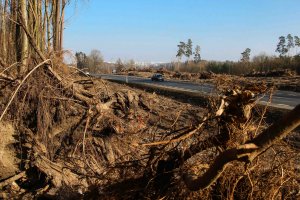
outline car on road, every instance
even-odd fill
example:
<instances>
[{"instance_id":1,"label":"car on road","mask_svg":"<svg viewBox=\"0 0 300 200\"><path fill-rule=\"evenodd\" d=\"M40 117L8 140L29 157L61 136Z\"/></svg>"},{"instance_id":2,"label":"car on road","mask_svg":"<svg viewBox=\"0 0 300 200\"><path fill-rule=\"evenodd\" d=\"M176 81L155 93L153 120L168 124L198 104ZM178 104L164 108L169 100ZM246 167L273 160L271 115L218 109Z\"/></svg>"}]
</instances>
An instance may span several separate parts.
<instances>
[{"instance_id":1,"label":"car on road","mask_svg":"<svg viewBox=\"0 0 300 200\"><path fill-rule=\"evenodd\" d=\"M161 74L154 74L151 78L152 81L164 81L163 75Z\"/></svg>"}]
</instances>

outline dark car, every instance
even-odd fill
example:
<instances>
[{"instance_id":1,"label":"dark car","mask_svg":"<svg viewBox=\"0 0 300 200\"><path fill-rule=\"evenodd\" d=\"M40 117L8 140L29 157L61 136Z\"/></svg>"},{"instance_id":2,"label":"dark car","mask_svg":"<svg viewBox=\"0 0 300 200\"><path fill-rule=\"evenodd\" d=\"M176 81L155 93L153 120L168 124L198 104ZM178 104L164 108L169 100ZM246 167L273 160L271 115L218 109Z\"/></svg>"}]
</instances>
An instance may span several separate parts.
<instances>
[{"instance_id":1,"label":"dark car","mask_svg":"<svg viewBox=\"0 0 300 200\"><path fill-rule=\"evenodd\" d=\"M164 81L163 75L161 74L154 74L151 78L152 81Z\"/></svg>"}]
</instances>

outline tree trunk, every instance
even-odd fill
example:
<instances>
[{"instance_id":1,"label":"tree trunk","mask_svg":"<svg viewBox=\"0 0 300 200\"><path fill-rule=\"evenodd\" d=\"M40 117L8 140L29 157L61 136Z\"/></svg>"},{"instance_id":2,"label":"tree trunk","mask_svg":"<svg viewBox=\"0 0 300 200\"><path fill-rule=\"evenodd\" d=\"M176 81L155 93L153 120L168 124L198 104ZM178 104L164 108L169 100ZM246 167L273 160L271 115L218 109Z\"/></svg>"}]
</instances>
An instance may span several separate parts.
<instances>
[{"instance_id":1,"label":"tree trunk","mask_svg":"<svg viewBox=\"0 0 300 200\"><path fill-rule=\"evenodd\" d=\"M59 48L60 42L60 26L61 8L61 0L54 0L53 3L54 14L53 23L53 43L54 51L60 51L61 49Z\"/></svg>"},{"instance_id":2,"label":"tree trunk","mask_svg":"<svg viewBox=\"0 0 300 200\"><path fill-rule=\"evenodd\" d=\"M17 60L17 56L16 51L13 51L17 49L18 49L16 45L18 44L16 38L18 24L17 26L14 22L15 21L17 21L17 6L16 1L11 1L10 4L10 13L12 21L9 21L9 26L7 27L9 31L9 35L8 52L8 61L11 62L16 62Z\"/></svg>"},{"instance_id":3,"label":"tree trunk","mask_svg":"<svg viewBox=\"0 0 300 200\"><path fill-rule=\"evenodd\" d=\"M60 37L59 45L59 49L62 50L63 48L63 40L64 24L64 18L65 12L66 0L62 0L62 7L61 11L60 24L60 35L59 39Z\"/></svg>"},{"instance_id":4,"label":"tree trunk","mask_svg":"<svg viewBox=\"0 0 300 200\"><path fill-rule=\"evenodd\" d=\"M1 26L2 34L1 39L2 37L2 57L4 62L7 62L7 41L6 36L7 38L6 31L7 27L6 12L8 3L7 0L4 1L2 16L1 20L2 22Z\"/></svg>"},{"instance_id":5,"label":"tree trunk","mask_svg":"<svg viewBox=\"0 0 300 200\"><path fill-rule=\"evenodd\" d=\"M45 37L47 49L48 54L50 52L51 42L51 38L50 23L52 14L49 13L49 1L47 0L45 0L45 16L46 26L45 24L46 32Z\"/></svg>"},{"instance_id":6,"label":"tree trunk","mask_svg":"<svg viewBox=\"0 0 300 200\"><path fill-rule=\"evenodd\" d=\"M25 65L26 66L27 66L28 54L28 39L26 34L24 30L20 30L21 40L22 38L21 45L21 60L23 67L23 69L20 69L20 73L22 73ZM19 17L23 19L19 21L21 21L25 24L22 24L27 27L28 27L28 16L26 6L26 0L20 0L19 3L20 13Z\"/></svg>"},{"instance_id":7,"label":"tree trunk","mask_svg":"<svg viewBox=\"0 0 300 200\"><path fill-rule=\"evenodd\" d=\"M44 35L43 22L42 5L42 1L37 1L37 11L38 21L38 25L37 30L38 28L38 33L39 49L42 51L44 51L44 42L43 37Z\"/></svg>"}]
</instances>

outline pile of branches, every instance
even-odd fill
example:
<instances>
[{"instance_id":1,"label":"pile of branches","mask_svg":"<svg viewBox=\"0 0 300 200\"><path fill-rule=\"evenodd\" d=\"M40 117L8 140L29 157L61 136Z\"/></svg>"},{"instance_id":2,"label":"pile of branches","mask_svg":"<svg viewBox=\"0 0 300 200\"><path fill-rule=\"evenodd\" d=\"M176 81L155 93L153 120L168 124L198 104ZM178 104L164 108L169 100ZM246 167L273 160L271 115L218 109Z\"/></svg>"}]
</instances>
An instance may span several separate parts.
<instances>
[{"instance_id":1,"label":"pile of branches","mask_svg":"<svg viewBox=\"0 0 300 200\"><path fill-rule=\"evenodd\" d=\"M245 77L291 77L296 75L296 72L288 69L284 69L286 70L275 70L264 72L258 72L254 71L250 73L245 75Z\"/></svg>"},{"instance_id":2,"label":"pile of branches","mask_svg":"<svg viewBox=\"0 0 300 200\"><path fill-rule=\"evenodd\" d=\"M147 143L141 145L149 147L149 158L142 177L123 181L117 183L106 190L114 194L116 198L139 198L146 197L151 199L170 198L182 198L186 199L193 198L201 199L218 198L222 199L235 198L241 199L254 198L298 198L300 189L299 184L300 178L297 174L297 158L300 152L288 144L279 140L286 136L288 132L299 126L299 106L287 115L278 123L273 125L259 133L266 110L261 111L261 117L257 122L252 113L257 101L257 96L265 91L265 87L255 87L254 91L237 89L224 91L218 102L212 102L208 111L195 126L185 127L160 137L158 141ZM139 185L139 188L128 196L124 195L124 188L120 189L120 185L130 185ZM131 187L127 190L132 191ZM198 191L196 193L190 191Z\"/></svg>"},{"instance_id":3,"label":"pile of branches","mask_svg":"<svg viewBox=\"0 0 300 200\"><path fill-rule=\"evenodd\" d=\"M237 88L222 91L217 101L213 101L204 113L199 113L192 108L186 109L171 108L178 113L173 114L155 94L138 93L132 90L114 89L104 81L87 78L83 79L75 74L80 73L65 66L59 60L49 59L39 50L35 49L39 58L34 61L35 65L22 78L14 75L12 67L1 61L0 85L1 89L0 112L1 110L0 122L11 123L16 131L17 139L14 145L19 159L19 172L15 175L1 180L0 185L2 198L42 197L67 199L82 198L92 199L96 197L118 199L148 198L155 199L166 197L171 198L210 198L214 197L227 198L295 198L299 197L299 176L296 167L300 149L295 149L281 140L300 124L299 105L280 121L267 128L263 127L263 117L265 110L261 112L261 117L257 120L252 113L258 98L265 91L265 87L245 88ZM34 48L34 42L30 40Z\"/></svg>"},{"instance_id":4,"label":"pile of branches","mask_svg":"<svg viewBox=\"0 0 300 200\"><path fill-rule=\"evenodd\" d=\"M74 198L74 196L83 196L94 185L99 185L103 187L119 180L142 175L141 171L146 164L148 148L139 144L149 141L162 131L174 129L183 123L177 112L166 114L164 110L171 108L163 105L161 99L155 94L146 94L142 92L137 92L120 86L112 85L100 80L79 76L84 74L76 69L72 69L55 59L46 59L42 53L38 52L41 58L46 60L39 63L37 58L35 67L29 69L27 74L22 77L16 76L13 69L17 64L9 66L2 62L0 84L1 90L0 94L1 98L0 106L1 116L0 120L4 124L13 126L15 141L5 146L13 145L15 150L15 159L18 160L16 174L12 176L1 177L0 185L2 198L18 198L28 195L27 198L42 196L57 198ZM186 110L181 112L187 115Z\"/></svg>"}]
</instances>

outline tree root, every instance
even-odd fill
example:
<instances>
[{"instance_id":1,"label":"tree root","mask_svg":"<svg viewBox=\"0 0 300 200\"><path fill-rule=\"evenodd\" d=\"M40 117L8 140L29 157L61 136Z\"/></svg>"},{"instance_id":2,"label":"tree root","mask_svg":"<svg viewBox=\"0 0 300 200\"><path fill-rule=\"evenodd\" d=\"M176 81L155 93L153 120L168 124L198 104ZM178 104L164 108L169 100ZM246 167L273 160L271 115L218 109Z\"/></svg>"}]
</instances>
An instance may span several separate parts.
<instances>
[{"instance_id":1,"label":"tree root","mask_svg":"<svg viewBox=\"0 0 300 200\"><path fill-rule=\"evenodd\" d=\"M12 177L7 179L0 183L0 189L1 189L7 185L8 185L17 180L25 176L26 175L26 171L22 171L24 172L21 172L17 174Z\"/></svg>"},{"instance_id":2,"label":"tree root","mask_svg":"<svg viewBox=\"0 0 300 200\"><path fill-rule=\"evenodd\" d=\"M241 161L247 162L251 161L266 149L270 147L274 142L284 137L300 125L300 105L295 107L295 108L276 123L275 123L264 131L258 136L252 140L243 145L242 145L237 148L230 149L225 151L218 156L208 170L202 175L198 177L188 173L183 173L183 178L186 185L189 189L195 191L195 190L204 189L208 187L216 181L220 177L227 165L231 162L236 160Z\"/></svg>"}]
</instances>

